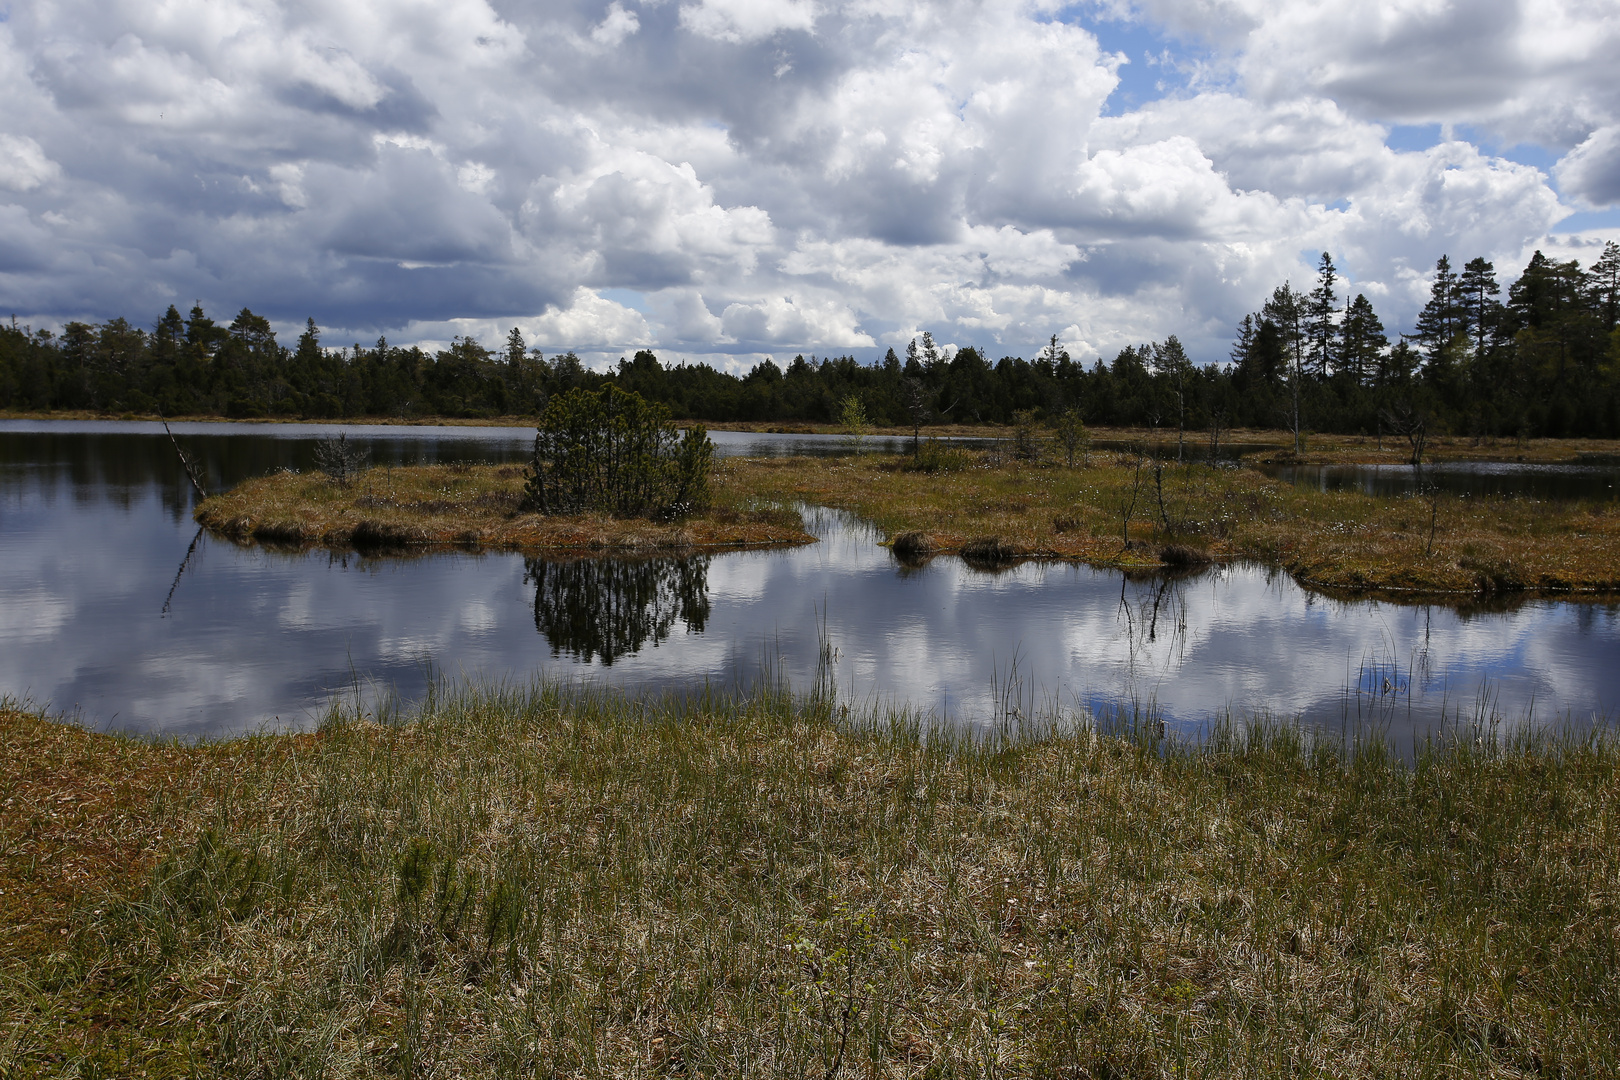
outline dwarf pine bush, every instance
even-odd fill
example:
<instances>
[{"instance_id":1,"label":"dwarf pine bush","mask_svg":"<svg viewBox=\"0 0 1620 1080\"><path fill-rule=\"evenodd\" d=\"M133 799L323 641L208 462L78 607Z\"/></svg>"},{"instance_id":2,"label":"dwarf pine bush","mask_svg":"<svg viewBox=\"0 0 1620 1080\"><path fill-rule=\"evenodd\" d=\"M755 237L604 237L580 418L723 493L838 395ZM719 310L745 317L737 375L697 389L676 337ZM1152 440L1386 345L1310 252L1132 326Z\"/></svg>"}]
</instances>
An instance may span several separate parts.
<instances>
[{"instance_id":1,"label":"dwarf pine bush","mask_svg":"<svg viewBox=\"0 0 1620 1080\"><path fill-rule=\"evenodd\" d=\"M525 509L548 514L603 512L623 516L681 517L707 505L714 447L701 425L679 432L669 421L667 408L610 385L597 392L580 387L551 400L539 422L524 503Z\"/></svg>"}]
</instances>

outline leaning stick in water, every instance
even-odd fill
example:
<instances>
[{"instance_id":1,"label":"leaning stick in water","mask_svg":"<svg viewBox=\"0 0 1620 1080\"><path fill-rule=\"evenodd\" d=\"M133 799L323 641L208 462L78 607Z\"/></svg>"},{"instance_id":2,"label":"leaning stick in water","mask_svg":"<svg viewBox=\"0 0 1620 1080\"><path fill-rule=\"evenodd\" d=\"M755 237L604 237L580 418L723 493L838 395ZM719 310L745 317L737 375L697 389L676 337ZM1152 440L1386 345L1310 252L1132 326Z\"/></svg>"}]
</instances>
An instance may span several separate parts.
<instances>
[{"instance_id":1,"label":"leaning stick in water","mask_svg":"<svg viewBox=\"0 0 1620 1080\"><path fill-rule=\"evenodd\" d=\"M208 495L202 483L192 462L178 443L168 425L166 419L160 415L160 420L174 447L184 468L200 499L207 499Z\"/></svg>"}]
</instances>

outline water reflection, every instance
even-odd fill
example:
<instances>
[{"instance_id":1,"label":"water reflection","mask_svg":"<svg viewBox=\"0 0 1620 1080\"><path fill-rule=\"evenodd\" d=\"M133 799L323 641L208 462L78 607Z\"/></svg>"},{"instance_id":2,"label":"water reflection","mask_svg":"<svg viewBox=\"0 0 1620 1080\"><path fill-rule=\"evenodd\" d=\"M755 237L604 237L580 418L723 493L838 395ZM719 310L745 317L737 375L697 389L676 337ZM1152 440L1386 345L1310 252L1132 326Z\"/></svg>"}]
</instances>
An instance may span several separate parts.
<instances>
[{"instance_id":1,"label":"water reflection","mask_svg":"<svg viewBox=\"0 0 1620 1080\"><path fill-rule=\"evenodd\" d=\"M564 656L586 663L596 660L609 667L616 660L667 641L677 621L683 623L688 633L702 633L711 611L707 582L709 556L678 558L553 560L525 558L524 582L534 584L534 626L549 642L553 658Z\"/></svg>"},{"instance_id":2,"label":"water reflection","mask_svg":"<svg viewBox=\"0 0 1620 1080\"><path fill-rule=\"evenodd\" d=\"M1609 465L1553 465L1494 462L1433 463L1419 467L1405 464L1260 466L1267 474L1294 485L1324 491L1358 491L1382 497L1403 495L1433 488L1451 495L1518 497L1552 500L1614 500L1620 492L1620 467Z\"/></svg>"},{"instance_id":3,"label":"water reflection","mask_svg":"<svg viewBox=\"0 0 1620 1080\"><path fill-rule=\"evenodd\" d=\"M378 467L449 463L527 463L533 447L533 427L411 426L189 422L171 424L175 439L198 464L201 480L211 493L227 490L246 479L285 469L307 471L316 467L316 447L322 439L342 435ZM155 422L0 420L0 472L31 472L48 481L62 480L73 498L96 498L129 509L137 498L155 491L174 520L188 517L195 495L163 426ZM718 456L840 455L849 452L842 436L738 432L711 432ZM899 453L909 449L909 439L872 436L865 444L870 452Z\"/></svg>"},{"instance_id":4,"label":"water reflection","mask_svg":"<svg viewBox=\"0 0 1620 1080\"><path fill-rule=\"evenodd\" d=\"M1029 562L982 572L953 557L902 567L868 526L836 512L812 515L817 545L680 560L544 562L504 553L394 558L241 547L199 535L188 514L189 486L160 428L145 437L117 431L47 436L28 454L0 427L0 692L78 715L89 725L185 735L312 725L329 699L367 688L417 698L437 672L468 679L585 678L638 691L749 683L766 672L806 689L825 674L848 702L900 701L954 722L977 723L1016 700L1098 710L1152 701L1171 724L1193 731L1229 707L1330 725L1373 722L1410 734L1482 701L1510 717L1582 718L1620 708L1620 609L1614 604L1522 600L1505 607L1425 607L1308 592L1274 569L1231 565L1180 578L1129 576L1082 566ZM289 439L241 434L189 446L216 479L286 461ZM442 444L419 434L401 438L397 453L439 457L464 452L462 429L449 429Z\"/></svg>"}]
</instances>

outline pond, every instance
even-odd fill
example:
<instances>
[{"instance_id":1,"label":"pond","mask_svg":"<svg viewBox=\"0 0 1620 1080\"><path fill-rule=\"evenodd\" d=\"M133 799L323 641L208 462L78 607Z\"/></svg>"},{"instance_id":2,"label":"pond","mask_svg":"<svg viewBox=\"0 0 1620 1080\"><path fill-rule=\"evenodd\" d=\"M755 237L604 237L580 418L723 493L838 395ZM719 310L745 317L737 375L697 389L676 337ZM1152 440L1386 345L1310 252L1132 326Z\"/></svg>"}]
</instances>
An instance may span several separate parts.
<instances>
[{"instance_id":1,"label":"pond","mask_svg":"<svg viewBox=\"0 0 1620 1080\"><path fill-rule=\"evenodd\" d=\"M1323 491L1357 490L1377 496L1403 495L1431 488L1453 495L1518 497L1548 500L1580 500L1613 501L1620 492L1620 465L1595 465L1482 462L1445 462L1418 467L1407 464L1257 466L1264 472L1290 483Z\"/></svg>"},{"instance_id":2,"label":"pond","mask_svg":"<svg viewBox=\"0 0 1620 1080\"><path fill-rule=\"evenodd\" d=\"M313 725L333 697L394 693L410 701L433 679L581 678L625 688L679 690L781 677L805 691L825 676L845 702L909 704L952 722L980 724L1058 709L1154 706L1171 726L1195 731L1230 707L1337 728L1376 724L1400 740L1457 715L1584 722L1620 706L1620 605L1536 600L1493 610L1324 599L1263 568L1231 565L1192 578L1137 578L1076 565L1030 563L992 574L943 558L917 568L899 564L863 523L830 511L811 514L820 543L801 548L673 559L551 561L507 554L380 558L242 547L199 534L190 520L191 493L161 427L0 422L0 694L63 712L92 727L193 736ZM307 464L315 436L339 429L295 425L187 425L175 431L217 488L271 468ZM526 429L343 428L382 461L517 460L527 452ZM809 436L739 436L724 448L779 453Z\"/></svg>"}]
</instances>

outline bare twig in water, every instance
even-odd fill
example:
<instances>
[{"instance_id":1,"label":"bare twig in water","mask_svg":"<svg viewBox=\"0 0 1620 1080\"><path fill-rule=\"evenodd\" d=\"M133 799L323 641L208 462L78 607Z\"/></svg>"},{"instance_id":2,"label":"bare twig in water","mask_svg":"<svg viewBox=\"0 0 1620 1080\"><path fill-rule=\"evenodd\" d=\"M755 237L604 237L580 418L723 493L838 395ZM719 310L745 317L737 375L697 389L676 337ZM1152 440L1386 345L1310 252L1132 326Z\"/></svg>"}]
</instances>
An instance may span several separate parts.
<instances>
[{"instance_id":1,"label":"bare twig in water","mask_svg":"<svg viewBox=\"0 0 1620 1080\"><path fill-rule=\"evenodd\" d=\"M160 421L169 437L190 480L200 499L208 499L208 494L200 478L194 463L181 447L169 427L165 418L160 416Z\"/></svg>"},{"instance_id":2,"label":"bare twig in water","mask_svg":"<svg viewBox=\"0 0 1620 1080\"><path fill-rule=\"evenodd\" d=\"M161 614L165 618L170 610L172 598L205 530L203 526L199 526L190 543L164 601Z\"/></svg>"}]
</instances>

